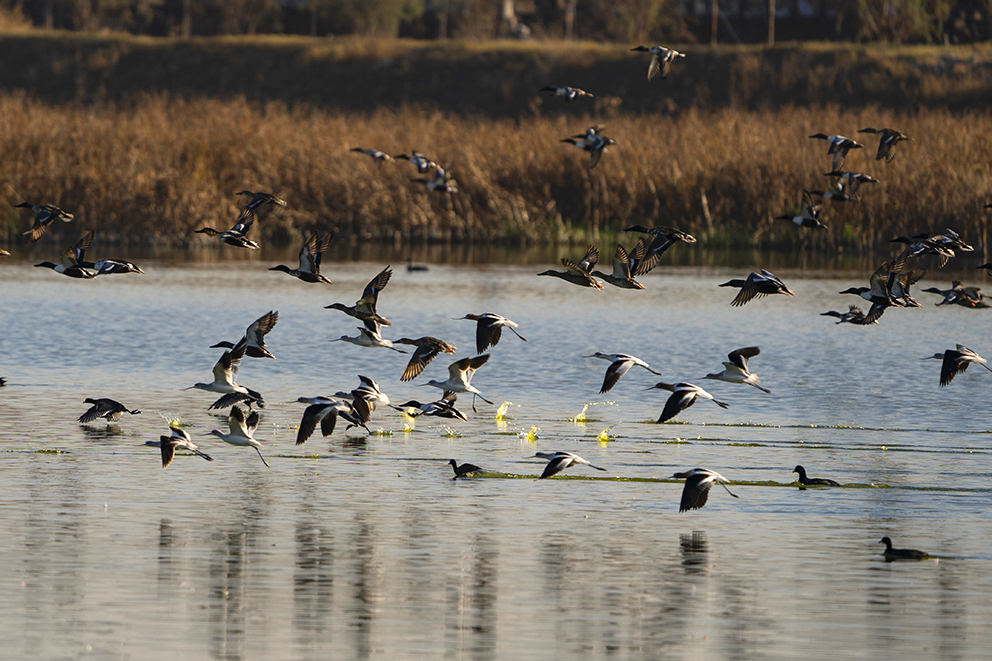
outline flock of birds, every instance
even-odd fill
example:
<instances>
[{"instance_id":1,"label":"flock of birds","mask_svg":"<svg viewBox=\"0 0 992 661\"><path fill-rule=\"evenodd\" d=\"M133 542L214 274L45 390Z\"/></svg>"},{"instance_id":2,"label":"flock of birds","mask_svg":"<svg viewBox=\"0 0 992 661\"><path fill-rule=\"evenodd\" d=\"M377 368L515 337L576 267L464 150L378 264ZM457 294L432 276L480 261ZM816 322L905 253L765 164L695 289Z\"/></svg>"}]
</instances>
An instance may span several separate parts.
<instances>
[{"instance_id":1,"label":"flock of birds","mask_svg":"<svg viewBox=\"0 0 992 661\"><path fill-rule=\"evenodd\" d=\"M360 386L333 396L299 397L305 405L295 444L303 445L320 425L322 436L332 435L340 418L369 432L367 425L377 406L388 406L410 415L467 420L456 407L458 393L471 395L492 404L470 381L491 357L485 351L498 344L504 327L524 341L516 323L493 312L459 317L476 323L476 355L450 363L446 381L431 380L424 384L444 391L440 400L424 403L413 400L394 406L373 379L359 375ZM261 453L262 443L254 437L265 401L261 394L236 382L235 376L243 358L275 358L263 341L278 321L278 311L270 311L253 322L237 342L222 341L210 347L226 349L213 368L213 380L188 387L221 395L208 410L229 409L228 432L213 429L210 434L231 445L254 448L265 465L269 465ZM829 311L822 314L853 325L874 325L889 307L921 307L909 290L926 273L907 270L911 261L934 255L940 268L956 254L974 250L951 229L941 233L925 233L891 240L907 246L900 254L881 264L869 278L869 287L851 287L840 294L854 294L871 304L866 314L855 304L846 312ZM695 243L695 237L674 228L636 226L624 230L643 235L630 250L617 243L610 273L598 271L599 249L590 245L581 260L561 259L562 271L548 270L537 275L557 278L575 285L603 290L603 282L619 288L642 290L645 286L635 279L651 271L670 248L680 243ZM341 336L338 341L408 353L395 344L416 347L400 379L403 383L418 377L440 353L455 354L456 346L434 337L384 339L380 330L392 324L376 310L379 295L387 285L393 272L387 266L371 280L353 306L337 303L325 307L342 312L362 322L357 336ZM808 137L826 141L831 162L827 191L803 190L799 213L777 217L811 230L827 227L821 220L822 203L814 203L814 196L830 202L861 201L861 185L880 181L867 174L843 169L849 152L865 146L842 135L818 133ZM246 200L230 230L205 227L195 231L242 249L259 249L259 244L248 236L256 221L287 202L270 193L244 190L237 194ZM58 263L37 263L67 277L90 279L101 275L144 272L129 261L106 258L96 262L84 260L95 236L90 229L73 245L64 250ZM355 147L351 151L369 156L378 167L393 160L407 160L424 177L412 179L434 193L458 193L457 184L446 169L418 151L393 157L378 149ZM306 283L332 284L319 270L333 233L314 232L304 239L296 269L282 264L268 269L284 272ZM753 299L774 294L795 296L782 280L765 269L718 285L739 289L730 304L741 307ZM671 476L685 481L679 512L704 507L713 484L720 484L732 497L728 479L713 470L698 468ZM702 398L726 409L728 405L692 383L658 383L651 388L671 392L657 423L669 421ZM768 393L758 376L749 371L749 360L760 354L759 347L746 347L730 352L721 372L708 374L706 379L749 385ZM985 359L967 347L960 345L925 358L941 360L940 386L945 386L974 362L992 371ZM610 361L600 392L609 392L634 365L660 376L644 361L629 354L597 352L589 357ZM594 126L562 140L590 154L589 168L594 168L615 140L601 134L604 127ZM180 427L170 426L170 434L148 444L160 446L163 469L170 465L177 451L186 451L212 461ZM56 220L69 223L75 217L53 204L17 204L33 211L33 226L23 234L36 242ZM139 413L110 398L85 399L92 406L78 418L82 424L102 417L111 423ZM639 46L631 50L652 54L647 79L668 78L674 62L686 55L662 46ZM973 308L989 307L979 289L953 282L950 290L926 289L943 297L937 305L955 304ZM879 137L875 161L892 162L899 142L913 139L892 128L858 130ZM538 453L534 456L548 461L541 480L579 464L605 472L573 452ZM595 95L575 86L548 86L541 89L569 102ZM882 538L887 559L919 559L929 556L921 551L893 548L889 537ZM808 478L803 466L795 466L800 486L842 486L826 478ZM482 467L450 460L455 479L483 472ZM992 272L992 262L977 267Z\"/></svg>"}]
</instances>

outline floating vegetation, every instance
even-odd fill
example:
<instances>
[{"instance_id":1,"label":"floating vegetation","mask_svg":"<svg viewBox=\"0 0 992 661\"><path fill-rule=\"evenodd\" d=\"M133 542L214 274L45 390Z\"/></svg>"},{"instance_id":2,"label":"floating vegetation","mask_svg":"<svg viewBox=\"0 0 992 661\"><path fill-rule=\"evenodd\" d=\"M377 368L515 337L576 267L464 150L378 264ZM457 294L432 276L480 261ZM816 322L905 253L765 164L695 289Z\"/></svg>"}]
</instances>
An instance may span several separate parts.
<instances>
[{"instance_id":1,"label":"floating vegetation","mask_svg":"<svg viewBox=\"0 0 992 661\"><path fill-rule=\"evenodd\" d=\"M71 453L70 451L58 449L42 449L38 450L35 450L34 453L39 454L49 454L56 455L67 454Z\"/></svg>"},{"instance_id":2,"label":"floating vegetation","mask_svg":"<svg viewBox=\"0 0 992 661\"><path fill-rule=\"evenodd\" d=\"M597 422L600 420L589 418L585 415L591 406L606 405L616 406L615 402L608 401L606 402L594 402L586 403L581 411L573 418L566 418L566 422L572 422L578 424L585 424L589 422Z\"/></svg>"}]
</instances>

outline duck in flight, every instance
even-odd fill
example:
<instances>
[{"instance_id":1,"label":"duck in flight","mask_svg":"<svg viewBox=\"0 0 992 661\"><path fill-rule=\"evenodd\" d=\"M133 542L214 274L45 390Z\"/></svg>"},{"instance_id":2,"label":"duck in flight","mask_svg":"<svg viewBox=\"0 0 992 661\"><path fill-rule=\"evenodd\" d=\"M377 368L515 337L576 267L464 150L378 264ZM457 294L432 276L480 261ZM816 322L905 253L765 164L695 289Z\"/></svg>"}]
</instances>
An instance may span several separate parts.
<instances>
[{"instance_id":1,"label":"duck in flight","mask_svg":"<svg viewBox=\"0 0 992 661\"><path fill-rule=\"evenodd\" d=\"M47 261L34 265L38 267L50 268L56 272L73 278L88 279L94 278L97 274L92 270L84 267L78 262L76 255L89 249L93 239L94 231L89 229L76 244L65 249L62 253L58 265Z\"/></svg>"},{"instance_id":2,"label":"duck in flight","mask_svg":"<svg viewBox=\"0 0 992 661\"><path fill-rule=\"evenodd\" d=\"M400 379L404 383L418 377L430 362L441 353L455 354L457 350L456 346L434 337L425 336L417 339L403 338L394 341L393 344L403 344L415 346L416 348Z\"/></svg>"},{"instance_id":3,"label":"duck in flight","mask_svg":"<svg viewBox=\"0 0 992 661\"><path fill-rule=\"evenodd\" d=\"M590 127L585 134L580 134L563 139L560 141L571 144L578 148L588 152L590 155L590 162L588 166L590 170L596 167L607 147L618 144L614 139L599 134L597 127Z\"/></svg>"},{"instance_id":4,"label":"duck in flight","mask_svg":"<svg viewBox=\"0 0 992 661\"><path fill-rule=\"evenodd\" d=\"M24 202L14 206L17 208L30 208L34 214L34 222L32 227L21 234L30 236L30 240L34 242L40 239L55 220L60 220L67 223L74 219L74 215L64 211L55 205L51 204L34 205L28 202Z\"/></svg>"},{"instance_id":5,"label":"duck in flight","mask_svg":"<svg viewBox=\"0 0 992 661\"><path fill-rule=\"evenodd\" d=\"M812 199L811 192L803 189L801 207L799 214L795 216L782 215L775 218L779 220L788 220L800 226L808 228L824 228L828 227L819 220L819 213L821 209L821 205L814 204Z\"/></svg>"},{"instance_id":6,"label":"duck in flight","mask_svg":"<svg viewBox=\"0 0 992 661\"><path fill-rule=\"evenodd\" d=\"M907 559L910 560L921 560L931 557L928 553L919 550L911 549L901 549L893 548L892 543L889 537L885 536L878 542L886 546L885 551L882 552L887 561Z\"/></svg>"},{"instance_id":7,"label":"duck in flight","mask_svg":"<svg viewBox=\"0 0 992 661\"><path fill-rule=\"evenodd\" d=\"M272 206L287 206L286 201L270 193L262 191L254 192L247 190L242 190L236 195L248 198L243 209L257 213L267 205Z\"/></svg>"},{"instance_id":8,"label":"duck in flight","mask_svg":"<svg viewBox=\"0 0 992 661\"><path fill-rule=\"evenodd\" d=\"M108 423L114 423L119 421L124 413L135 415L142 413L138 410L131 410L119 402L115 400L107 398L85 398L84 403L93 405L88 410L79 417L78 421L85 424L101 417L106 419Z\"/></svg>"},{"instance_id":9,"label":"duck in flight","mask_svg":"<svg viewBox=\"0 0 992 661\"><path fill-rule=\"evenodd\" d=\"M491 347L495 347L500 342L502 329L507 328L523 341L528 341L515 330L520 325L509 319L494 313L488 312L481 314L468 314L454 320L471 320L477 322L476 335L477 353L481 354Z\"/></svg>"},{"instance_id":10,"label":"duck in flight","mask_svg":"<svg viewBox=\"0 0 992 661\"><path fill-rule=\"evenodd\" d=\"M880 139L876 156L876 160L880 160L885 159L887 163L892 161L896 154L896 146L899 141L910 140L913 139L896 130L887 128L878 129L870 128L859 129L858 133L869 133L878 135Z\"/></svg>"},{"instance_id":11,"label":"duck in flight","mask_svg":"<svg viewBox=\"0 0 992 661\"><path fill-rule=\"evenodd\" d=\"M836 324L849 323L856 325L869 325L865 320L865 315L859 306L850 304L848 312L828 311L820 314L823 316L830 316L840 319ZM877 319L869 323L873 324L877 324Z\"/></svg>"},{"instance_id":12,"label":"duck in flight","mask_svg":"<svg viewBox=\"0 0 992 661\"><path fill-rule=\"evenodd\" d=\"M598 358L611 361L611 365L607 369L600 393L601 394L605 393L611 390L626 373L635 365L640 366L652 373L659 376L662 374L654 370L644 361L634 356L623 353L609 354L602 352L597 352L585 358Z\"/></svg>"},{"instance_id":13,"label":"duck in flight","mask_svg":"<svg viewBox=\"0 0 992 661\"><path fill-rule=\"evenodd\" d=\"M585 459L574 453L564 452L559 451L552 453L538 452L534 456L550 460L549 461L539 479L545 479L557 474L570 467L577 465L585 465L597 470L606 472L607 469L593 465Z\"/></svg>"},{"instance_id":14,"label":"duck in flight","mask_svg":"<svg viewBox=\"0 0 992 661\"><path fill-rule=\"evenodd\" d=\"M650 47L640 46L631 49L631 51L647 52L652 54L652 58L649 65L647 76L648 82L659 76L663 80L670 76L673 61L679 57L685 58L685 54L659 45Z\"/></svg>"},{"instance_id":15,"label":"duck in flight","mask_svg":"<svg viewBox=\"0 0 992 661\"><path fill-rule=\"evenodd\" d=\"M980 364L992 373L992 368L986 364L986 360L974 351L958 343L955 349L948 349L941 353L936 353L923 359L937 359L942 361L940 380L940 387L948 385L958 373L963 373L971 363Z\"/></svg>"},{"instance_id":16,"label":"duck in flight","mask_svg":"<svg viewBox=\"0 0 992 661\"><path fill-rule=\"evenodd\" d=\"M773 294L782 294L794 296L794 294L778 277L763 268L760 274L755 272L750 273L746 280L735 279L719 285L721 287L737 287L741 289L731 303L734 307L744 305L753 299Z\"/></svg>"},{"instance_id":17,"label":"duck in flight","mask_svg":"<svg viewBox=\"0 0 992 661\"><path fill-rule=\"evenodd\" d=\"M651 271L659 262L664 253L677 243L695 243L696 239L691 235L674 228L662 226L650 228L639 225L624 229L625 232L634 232L647 234L652 237L651 243L646 248L643 257L632 268L634 276L643 275ZM639 251L635 248L634 254Z\"/></svg>"},{"instance_id":18,"label":"duck in flight","mask_svg":"<svg viewBox=\"0 0 992 661\"><path fill-rule=\"evenodd\" d=\"M833 155L832 164L832 171L840 170L843 166L849 151L853 149L863 148L863 145L853 140L841 135L827 135L823 133L818 133L808 136L811 138L822 139L827 141L831 145L828 149L828 155Z\"/></svg>"},{"instance_id":19,"label":"duck in flight","mask_svg":"<svg viewBox=\"0 0 992 661\"><path fill-rule=\"evenodd\" d=\"M682 382L675 384L660 382L648 389L663 389L673 393L668 399L661 415L656 423L663 423L673 418L681 412L694 404L698 398L709 399L722 408L728 408L729 404L716 400L711 394L699 387L689 383Z\"/></svg>"},{"instance_id":20,"label":"duck in flight","mask_svg":"<svg viewBox=\"0 0 992 661\"><path fill-rule=\"evenodd\" d=\"M363 321L371 320L382 326L391 326L391 322L377 314L376 308L378 294L386 287L393 273L388 265L368 283L364 289L361 298L352 306L347 306L341 303L334 303L325 307L325 309L333 309L341 311L350 316Z\"/></svg>"},{"instance_id":21,"label":"duck in flight","mask_svg":"<svg viewBox=\"0 0 992 661\"><path fill-rule=\"evenodd\" d=\"M396 159L407 160L416 167L419 174L425 174L431 170L438 167L437 164L422 154L416 151L412 151L410 155L405 154L393 157Z\"/></svg>"},{"instance_id":22,"label":"duck in flight","mask_svg":"<svg viewBox=\"0 0 992 661\"><path fill-rule=\"evenodd\" d=\"M551 276L559 278L576 285L587 287L594 287L602 291L603 287L591 274L593 268L599 261L599 251L597 247L589 245L584 258L577 264L567 258L562 258L561 263L565 270L564 272L549 270L536 274L540 276Z\"/></svg>"},{"instance_id":23,"label":"duck in flight","mask_svg":"<svg viewBox=\"0 0 992 661\"><path fill-rule=\"evenodd\" d=\"M393 160L392 157L378 149L365 149L356 147L349 150L352 152L362 153L372 158L377 167L381 167L382 163Z\"/></svg>"},{"instance_id":24,"label":"duck in flight","mask_svg":"<svg viewBox=\"0 0 992 661\"><path fill-rule=\"evenodd\" d=\"M801 485L808 486L829 486L838 487L843 485L835 481L825 478L808 478L804 467L800 465L797 465L792 472L799 474L798 481Z\"/></svg>"},{"instance_id":25,"label":"duck in flight","mask_svg":"<svg viewBox=\"0 0 992 661\"><path fill-rule=\"evenodd\" d=\"M333 232L321 237L318 232L314 232L310 237L306 239L299 253L299 269L291 269L285 265L278 265L269 269L271 271L281 271L289 274L307 283L315 283L332 284L330 280L320 273L320 266L322 256L329 246Z\"/></svg>"},{"instance_id":26,"label":"duck in flight","mask_svg":"<svg viewBox=\"0 0 992 661\"><path fill-rule=\"evenodd\" d=\"M274 327L278 320L278 311L270 311L256 320L247 328L241 341L246 343L245 355L254 358L270 358L275 359L274 355L269 352L264 342L264 338ZM220 348L233 349L236 345L230 342L222 341L209 348Z\"/></svg>"},{"instance_id":27,"label":"duck in flight","mask_svg":"<svg viewBox=\"0 0 992 661\"><path fill-rule=\"evenodd\" d=\"M718 373L707 374L704 378L723 381L731 383L739 383L751 385L766 393L770 393L770 390L761 386L759 377L748 370L748 360L760 354L760 348L755 346L736 350L728 354L729 362L723 362L724 370Z\"/></svg>"},{"instance_id":28,"label":"duck in flight","mask_svg":"<svg viewBox=\"0 0 992 661\"><path fill-rule=\"evenodd\" d=\"M617 244L613 264L613 273L609 274L595 270L591 271L591 276L600 278L606 282L619 288L644 290L644 285L636 281L632 274L632 270L644 257L646 250L646 242L642 239L636 244L634 254L630 256L622 245Z\"/></svg>"},{"instance_id":29,"label":"duck in flight","mask_svg":"<svg viewBox=\"0 0 992 661\"><path fill-rule=\"evenodd\" d=\"M411 181L424 184L427 190L442 193L458 193L457 183L447 172L444 168L436 165L435 170L434 177L430 179L424 178L416 178Z\"/></svg>"},{"instance_id":30,"label":"duck in flight","mask_svg":"<svg viewBox=\"0 0 992 661\"><path fill-rule=\"evenodd\" d=\"M731 481L714 471L701 468L696 468L689 471L675 473L671 478L676 479L685 479L685 484L682 493L680 504L680 513L693 509L700 509L706 504L709 493L714 483L719 483L733 498L739 498L736 494L732 493L726 485Z\"/></svg>"},{"instance_id":31,"label":"duck in flight","mask_svg":"<svg viewBox=\"0 0 992 661\"><path fill-rule=\"evenodd\" d=\"M594 95L579 88L564 86L559 87L549 86L544 86L540 91L545 92L549 92L558 97L563 97L566 103L581 97L594 97Z\"/></svg>"},{"instance_id":32,"label":"duck in flight","mask_svg":"<svg viewBox=\"0 0 992 661\"><path fill-rule=\"evenodd\" d=\"M241 447L253 447L266 467L271 467L260 453L261 442L253 437L259 423L260 417L258 412L253 412L246 418L243 410L238 406L233 406L228 419L229 433L224 433L218 430L211 430L211 434L230 444Z\"/></svg>"}]
</instances>

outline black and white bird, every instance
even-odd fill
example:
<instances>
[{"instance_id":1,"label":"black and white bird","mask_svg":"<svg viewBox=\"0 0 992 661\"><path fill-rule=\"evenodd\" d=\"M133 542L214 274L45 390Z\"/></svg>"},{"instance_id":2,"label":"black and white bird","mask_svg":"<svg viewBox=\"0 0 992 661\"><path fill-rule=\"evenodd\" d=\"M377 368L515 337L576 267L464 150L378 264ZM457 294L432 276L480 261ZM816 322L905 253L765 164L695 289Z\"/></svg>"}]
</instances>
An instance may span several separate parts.
<instances>
[{"instance_id":1,"label":"black and white bird","mask_svg":"<svg viewBox=\"0 0 992 661\"><path fill-rule=\"evenodd\" d=\"M296 445L301 445L307 441L320 424L322 436L326 437L331 435L335 429L338 417L346 420L349 424L348 429L356 426L364 428L367 432L371 433L366 425L368 421L373 407L368 405L368 400L360 396L356 397L352 403L342 399L330 398L317 396L312 398L300 397L298 402L311 404L305 410L300 423L296 440Z\"/></svg>"},{"instance_id":2,"label":"black and white bird","mask_svg":"<svg viewBox=\"0 0 992 661\"><path fill-rule=\"evenodd\" d=\"M762 268L761 273L751 272L745 280L735 279L719 285L721 287L737 287L741 289L731 303L734 307L744 305L753 299L773 294L795 295L777 276Z\"/></svg>"},{"instance_id":3,"label":"black and white bird","mask_svg":"<svg viewBox=\"0 0 992 661\"><path fill-rule=\"evenodd\" d=\"M865 319L865 314L858 305L849 305L849 312L828 311L820 314L823 316L830 316L840 319L836 324L849 323L856 325L868 325ZM869 323L873 324L878 324L877 319Z\"/></svg>"},{"instance_id":4,"label":"black and white bird","mask_svg":"<svg viewBox=\"0 0 992 661\"><path fill-rule=\"evenodd\" d=\"M477 352L481 354L491 347L495 347L500 342L502 329L507 328L523 341L528 341L514 329L520 325L509 319L494 313L488 312L480 314L468 314L454 320L471 320L477 322L476 336Z\"/></svg>"},{"instance_id":5,"label":"black and white bird","mask_svg":"<svg viewBox=\"0 0 992 661\"><path fill-rule=\"evenodd\" d=\"M546 92L551 92L553 96L564 97L566 103L581 97L594 97L594 95L576 87L563 86L559 87L549 86L545 86L539 91Z\"/></svg>"},{"instance_id":6,"label":"black and white bird","mask_svg":"<svg viewBox=\"0 0 992 661\"><path fill-rule=\"evenodd\" d=\"M162 468L165 469L171 464L177 450L185 450L203 458L208 461L213 461L212 457L203 452L194 444L186 431L176 427L170 427L171 432L170 436L160 436L159 445L161 451L162 463Z\"/></svg>"},{"instance_id":7,"label":"black and white bird","mask_svg":"<svg viewBox=\"0 0 992 661\"><path fill-rule=\"evenodd\" d=\"M441 399L433 402L426 403L422 403L416 400L410 400L398 406L390 405L397 410L405 414L415 418L422 415L467 421L466 416L454 407L457 400L457 395L453 392L446 392Z\"/></svg>"},{"instance_id":8,"label":"black and white bird","mask_svg":"<svg viewBox=\"0 0 992 661\"><path fill-rule=\"evenodd\" d=\"M819 213L822 205L814 204L812 199L811 192L803 189L800 213L796 216L784 215L777 216L776 219L790 221L797 225L808 228L824 228L828 227L819 220Z\"/></svg>"},{"instance_id":9,"label":"black and white bird","mask_svg":"<svg viewBox=\"0 0 992 661\"><path fill-rule=\"evenodd\" d=\"M827 135L823 133L819 133L808 136L811 138L816 138L826 140L830 145L827 154L833 156L832 163L832 171L839 171L843 166L849 151L853 149L863 148L863 145L853 140L841 135Z\"/></svg>"},{"instance_id":10,"label":"black and white bird","mask_svg":"<svg viewBox=\"0 0 992 661\"><path fill-rule=\"evenodd\" d=\"M350 150L350 151L364 154L372 158L377 167L381 167L382 163L393 160L392 157L378 149L366 149L355 147Z\"/></svg>"},{"instance_id":11,"label":"black and white bird","mask_svg":"<svg viewBox=\"0 0 992 661\"><path fill-rule=\"evenodd\" d=\"M275 359L274 355L269 352L263 339L274 327L278 320L278 311L270 311L251 323L244 333L243 340L246 344L245 355L254 358L270 358ZM217 348L233 349L236 345L230 342L223 341L209 347Z\"/></svg>"},{"instance_id":12,"label":"black and white bird","mask_svg":"<svg viewBox=\"0 0 992 661\"><path fill-rule=\"evenodd\" d=\"M266 467L271 467L260 453L261 442L253 437L259 423L260 417L258 412L252 412L246 419L244 410L237 406L233 406L228 419L229 433L225 433L219 430L211 430L211 434L230 444L241 447L253 447Z\"/></svg>"},{"instance_id":13,"label":"black and white bird","mask_svg":"<svg viewBox=\"0 0 992 661\"><path fill-rule=\"evenodd\" d=\"M940 386L947 386L959 372L963 373L972 362L981 365L992 373L992 369L986 363L987 361L976 352L957 343L956 349L948 349L941 353L937 353L924 359L935 359L942 360L940 379Z\"/></svg>"},{"instance_id":14,"label":"black and white bird","mask_svg":"<svg viewBox=\"0 0 992 661\"><path fill-rule=\"evenodd\" d=\"M131 410L119 402L115 400L107 398L85 398L84 403L93 405L78 418L79 423L87 423L101 417L106 419L108 423L118 422L124 413L135 415L142 413L138 410Z\"/></svg>"},{"instance_id":15,"label":"black and white bird","mask_svg":"<svg viewBox=\"0 0 992 661\"><path fill-rule=\"evenodd\" d=\"M473 374L489 360L489 354L484 354L479 356L462 359L451 364L448 368L449 375L447 380L443 381L431 380L425 385L439 388L446 392L473 393L473 410L475 410L475 395L492 406L493 402L484 397L478 389L471 385L471 381Z\"/></svg>"},{"instance_id":16,"label":"black and white bird","mask_svg":"<svg viewBox=\"0 0 992 661\"><path fill-rule=\"evenodd\" d=\"M896 130L887 128L878 129L870 128L858 129L858 133L869 133L878 135L880 139L876 156L876 160L885 159L887 163L892 161L896 154L896 145L900 141L913 139Z\"/></svg>"},{"instance_id":17,"label":"black and white bird","mask_svg":"<svg viewBox=\"0 0 992 661\"><path fill-rule=\"evenodd\" d=\"M680 513L693 509L700 509L706 504L710 490L714 483L719 483L733 498L739 498L736 494L732 493L726 485L731 481L714 471L701 468L696 468L689 471L675 473L671 478L676 479L685 479L685 484L682 493L680 504Z\"/></svg>"},{"instance_id":18,"label":"black and white bird","mask_svg":"<svg viewBox=\"0 0 992 661\"><path fill-rule=\"evenodd\" d=\"M647 76L649 82L660 75L661 79L666 79L670 74L673 61L679 57L685 58L685 54L659 45L650 47L640 46L630 49L634 51L647 52L652 54L652 58L649 65Z\"/></svg>"},{"instance_id":19,"label":"black and white bird","mask_svg":"<svg viewBox=\"0 0 992 661\"><path fill-rule=\"evenodd\" d=\"M739 383L751 385L767 393L772 391L761 386L759 377L748 370L748 359L760 354L760 348L755 346L739 349L728 354L729 362L723 362L724 370L718 373L707 374L704 378L708 379L725 381L731 383Z\"/></svg>"},{"instance_id":20,"label":"black and white bird","mask_svg":"<svg viewBox=\"0 0 992 661\"><path fill-rule=\"evenodd\" d=\"M572 453L559 451L551 453L539 452L533 456L550 460L539 479L544 479L552 476L572 466L579 465L586 465L594 469L605 472L607 469L592 465L590 462L576 454Z\"/></svg>"},{"instance_id":21,"label":"black and white bird","mask_svg":"<svg viewBox=\"0 0 992 661\"><path fill-rule=\"evenodd\" d=\"M657 422L662 423L672 419L682 411L693 405L698 398L709 399L722 408L729 408L728 404L717 400L709 393L701 388L692 384L682 382L675 384L660 382L648 389L660 389L667 390L673 393L667 400L662 413Z\"/></svg>"},{"instance_id":22,"label":"black and white bird","mask_svg":"<svg viewBox=\"0 0 992 661\"><path fill-rule=\"evenodd\" d=\"M600 394L610 391L625 374L635 365L640 366L652 373L660 376L661 372L656 371L649 366L646 362L634 356L623 353L609 354L602 352L597 352L592 355L583 357L590 358L598 358L611 361L611 365L607 369Z\"/></svg>"},{"instance_id":23,"label":"black and white bird","mask_svg":"<svg viewBox=\"0 0 992 661\"><path fill-rule=\"evenodd\" d=\"M644 275L652 270L660 261L665 252L678 243L695 243L696 239L690 234L671 227L662 226L650 228L638 225L624 229L625 232L632 232L648 234L651 238L651 242L646 247L643 256L632 268L634 276ZM635 247L634 254L639 251Z\"/></svg>"},{"instance_id":24,"label":"black and white bird","mask_svg":"<svg viewBox=\"0 0 992 661\"><path fill-rule=\"evenodd\" d=\"M601 135L598 131L598 127L589 127L585 134L580 134L560 140L590 153L589 170L596 167L607 147L618 144L614 139Z\"/></svg>"}]
</instances>

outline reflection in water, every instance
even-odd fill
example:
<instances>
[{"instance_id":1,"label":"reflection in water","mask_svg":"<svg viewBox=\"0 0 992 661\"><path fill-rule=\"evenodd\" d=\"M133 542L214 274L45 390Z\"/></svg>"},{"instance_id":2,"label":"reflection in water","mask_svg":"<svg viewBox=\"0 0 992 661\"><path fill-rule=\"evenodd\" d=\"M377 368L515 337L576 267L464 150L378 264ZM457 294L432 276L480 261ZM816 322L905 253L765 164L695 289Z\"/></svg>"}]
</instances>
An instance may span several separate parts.
<instances>
[{"instance_id":1,"label":"reflection in water","mask_svg":"<svg viewBox=\"0 0 992 661\"><path fill-rule=\"evenodd\" d=\"M124 435L121 426L114 424L109 424L104 426L85 425L81 425L81 428L88 441L100 441L115 440Z\"/></svg>"},{"instance_id":2,"label":"reflection in water","mask_svg":"<svg viewBox=\"0 0 992 661\"><path fill-rule=\"evenodd\" d=\"M160 521L159 532L157 574L159 597L163 598L170 593L170 589L178 582L178 569L174 565L173 551L175 544L175 534L171 520L163 517Z\"/></svg>"},{"instance_id":3,"label":"reflection in water","mask_svg":"<svg viewBox=\"0 0 992 661\"><path fill-rule=\"evenodd\" d=\"M311 506L307 506L297 521L294 534L296 554L293 576L293 618L294 644L306 649L317 649L321 643L329 645L331 633L328 622L333 610L334 566L334 545L331 531L321 526Z\"/></svg>"},{"instance_id":4,"label":"reflection in water","mask_svg":"<svg viewBox=\"0 0 992 661\"><path fill-rule=\"evenodd\" d=\"M686 574L705 574L709 566L709 559L706 536L705 532L694 531L690 534L680 534L680 544L682 555L682 567Z\"/></svg>"}]
</instances>

